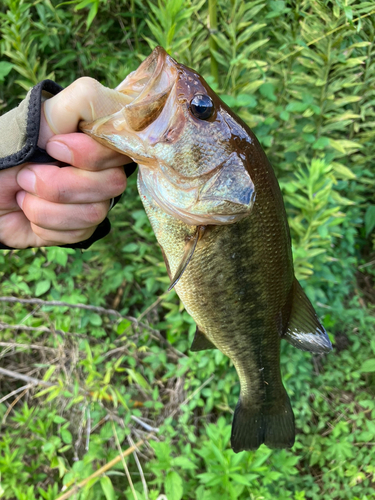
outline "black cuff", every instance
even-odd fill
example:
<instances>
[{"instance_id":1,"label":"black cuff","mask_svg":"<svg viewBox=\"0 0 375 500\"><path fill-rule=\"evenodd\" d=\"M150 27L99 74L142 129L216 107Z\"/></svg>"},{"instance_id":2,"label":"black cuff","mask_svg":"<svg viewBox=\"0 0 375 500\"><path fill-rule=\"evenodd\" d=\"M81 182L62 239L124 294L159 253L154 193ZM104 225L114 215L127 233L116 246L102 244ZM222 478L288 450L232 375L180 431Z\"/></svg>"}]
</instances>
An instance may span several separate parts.
<instances>
[{"instance_id":1,"label":"black cuff","mask_svg":"<svg viewBox=\"0 0 375 500\"><path fill-rule=\"evenodd\" d=\"M3 158L0 158L0 169L4 169L19 165L26 162L35 161L39 161L38 156L42 150L37 146L39 135L40 121L42 98L42 90L46 91L54 95L58 94L63 88L51 80L44 80L38 84L31 90L28 108L26 131L26 141L23 147L15 153ZM50 157L49 161L56 161Z\"/></svg>"}]
</instances>

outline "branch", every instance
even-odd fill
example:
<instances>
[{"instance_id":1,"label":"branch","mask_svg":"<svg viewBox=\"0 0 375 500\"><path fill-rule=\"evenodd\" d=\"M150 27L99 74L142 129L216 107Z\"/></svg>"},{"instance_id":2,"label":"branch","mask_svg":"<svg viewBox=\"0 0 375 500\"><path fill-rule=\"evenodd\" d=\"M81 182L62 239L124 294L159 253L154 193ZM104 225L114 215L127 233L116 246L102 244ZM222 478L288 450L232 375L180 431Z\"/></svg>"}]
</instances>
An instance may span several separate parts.
<instances>
[{"instance_id":1,"label":"branch","mask_svg":"<svg viewBox=\"0 0 375 500\"><path fill-rule=\"evenodd\" d=\"M54 352L58 350L57 348L48 347L40 345L34 344L21 344L13 342L0 342L0 347L6 347L23 348L28 349L45 350L52 351ZM1 330L5 329L4 324L0 323L0 330ZM18 326L22 327L22 325L16 325L18 328Z\"/></svg>"},{"instance_id":2,"label":"branch","mask_svg":"<svg viewBox=\"0 0 375 500\"><path fill-rule=\"evenodd\" d=\"M130 316L125 316L113 309L107 309L103 307L83 304L72 304L60 301L45 301L41 299L22 299L15 297L3 296L5 297L0 297L0 302L18 303L45 306L66 307L92 311L98 313L117 316L117 318L126 319L132 323L136 328L140 327L145 329L155 336L172 350L178 357L186 357L186 355L177 350L164 339L158 330L154 329L147 324L138 320L137 318ZM25 327L25 330L31 328L33 327ZM155 308L155 303L151 306ZM61 333L66 335L66 331ZM145 314L141 314L141 317ZM61 331L56 331L56 333Z\"/></svg>"},{"instance_id":3,"label":"branch","mask_svg":"<svg viewBox=\"0 0 375 500\"><path fill-rule=\"evenodd\" d=\"M146 440L150 439L153 435L153 433L150 433L143 439L139 441L133 446L130 447L112 460L103 466L84 480L75 485L72 489L56 499L57 500L65 500L69 498L79 491L82 488L90 481L95 478L100 476L119 462L125 457L131 454L144 444Z\"/></svg>"},{"instance_id":4,"label":"branch","mask_svg":"<svg viewBox=\"0 0 375 500\"><path fill-rule=\"evenodd\" d=\"M35 298L31 299L22 299L15 297L4 296L6 297L0 297L0 302L5 302L26 304L30 304L44 306L55 306L62 307L75 308L93 311L118 316L116 317L125 318L131 320L138 321L134 318L123 316L116 310L112 309L107 309L103 307L99 306L95 306L83 304L73 304L65 302L59 301L43 301L45 300Z\"/></svg>"},{"instance_id":5,"label":"branch","mask_svg":"<svg viewBox=\"0 0 375 500\"><path fill-rule=\"evenodd\" d=\"M6 376L17 379L22 380L30 384L30 383L34 385L43 385L47 387L50 387L56 384L54 384L25 375L12 371L2 368L0 368L0 374L6 375Z\"/></svg>"},{"instance_id":6,"label":"branch","mask_svg":"<svg viewBox=\"0 0 375 500\"><path fill-rule=\"evenodd\" d=\"M72 332L67 332L57 329L50 329L46 327L32 327L20 324L15 325L11 325L0 321L0 331L7 329L17 331L21 330L23 331L36 332L51 333L55 333L63 337L67 335L85 339L89 339L97 343L101 343L104 341L88 336L89 335L80 334ZM53 349L52 347L47 349ZM0 300L1 302L1 297Z\"/></svg>"}]
</instances>

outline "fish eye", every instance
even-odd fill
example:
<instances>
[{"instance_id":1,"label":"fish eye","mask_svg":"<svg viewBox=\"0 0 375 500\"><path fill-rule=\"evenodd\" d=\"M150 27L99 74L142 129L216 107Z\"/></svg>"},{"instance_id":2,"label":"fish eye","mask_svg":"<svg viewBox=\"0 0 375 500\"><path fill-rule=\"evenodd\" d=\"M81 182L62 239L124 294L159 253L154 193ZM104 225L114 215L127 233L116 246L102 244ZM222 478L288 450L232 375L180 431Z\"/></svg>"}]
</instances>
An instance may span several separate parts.
<instances>
[{"instance_id":1,"label":"fish eye","mask_svg":"<svg viewBox=\"0 0 375 500\"><path fill-rule=\"evenodd\" d=\"M202 94L198 94L193 97L190 103L190 108L193 115L197 118L201 120L206 120L211 117L214 111L214 104L212 100L208 95Z\"/></svg>"}]
</instances>

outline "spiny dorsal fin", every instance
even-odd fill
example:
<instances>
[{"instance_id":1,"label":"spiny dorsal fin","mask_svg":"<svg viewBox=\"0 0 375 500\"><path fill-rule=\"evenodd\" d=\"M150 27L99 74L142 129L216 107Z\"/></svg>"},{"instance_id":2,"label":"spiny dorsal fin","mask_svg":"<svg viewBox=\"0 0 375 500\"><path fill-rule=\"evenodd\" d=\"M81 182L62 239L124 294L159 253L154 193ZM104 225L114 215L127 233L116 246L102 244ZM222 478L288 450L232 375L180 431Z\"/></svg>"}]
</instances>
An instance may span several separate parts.
<instances>
[{"instance_id":1,"label":"spiny dorsal fin","mask_svg":"<svg viewBox=\"0 0 375 500\"><path fill-rule=\"evenodd\" d=\"M294 346L304 351L308 351L316 353L328 352L332 349L332 345L324 328L321 324L311 303L302 288L297 279L294 279L293 288L291 312L286 333L283 336L284 339Z\"/></svg>"},{"instance_id":2,"label":"spiny dorsal fin","mask_svg":"<svg viewBox=\"0 0 375 500\"><path fill-rule=\"evenodd\" d=\"M184 272L192 257L195 250L197 244L203 235L206 228L206 226L198 226L196 232L193 237L186 242L183 256L169 287L168 292L172 290L179 280Z\"/></svg>"},{"instance_id":3,"label":"spiny dorsal fin","mask_svg":"<svg viewBox=\"0 0 375 500\"><path fill-rule=\"evenodd\" d=\"M197 326L194 339L190 348L190 350L195 352L205 350L212 349L216 349L215 345L211 342L199 328L198 326Z\"/></svg>"}]
</instances>

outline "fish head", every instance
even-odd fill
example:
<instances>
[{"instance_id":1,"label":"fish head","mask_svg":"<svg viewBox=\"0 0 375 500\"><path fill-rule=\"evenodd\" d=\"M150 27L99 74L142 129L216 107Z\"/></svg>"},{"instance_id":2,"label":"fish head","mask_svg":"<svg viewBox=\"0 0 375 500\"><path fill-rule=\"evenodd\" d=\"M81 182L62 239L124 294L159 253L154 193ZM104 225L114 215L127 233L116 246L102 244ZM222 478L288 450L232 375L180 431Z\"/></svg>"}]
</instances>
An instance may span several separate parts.
<instances>
[{"instance_id":1,"label":"fish head","mask_svg":"<svg viewBox=\"0 0 375 500\"><path fill-rule=\"evenodd\" d=\"M230 224L248 215L255 201L255 190L247 165L244 145L251 139L242 123L221 100L198 73L177 62L158 46L148 58L115 89L123 105L119 112L80 124L80 129L105 145L130 157L139 164L139 188L143 195L149 196L166 212L189 225Z\"/></svg>"}]
</instances>

